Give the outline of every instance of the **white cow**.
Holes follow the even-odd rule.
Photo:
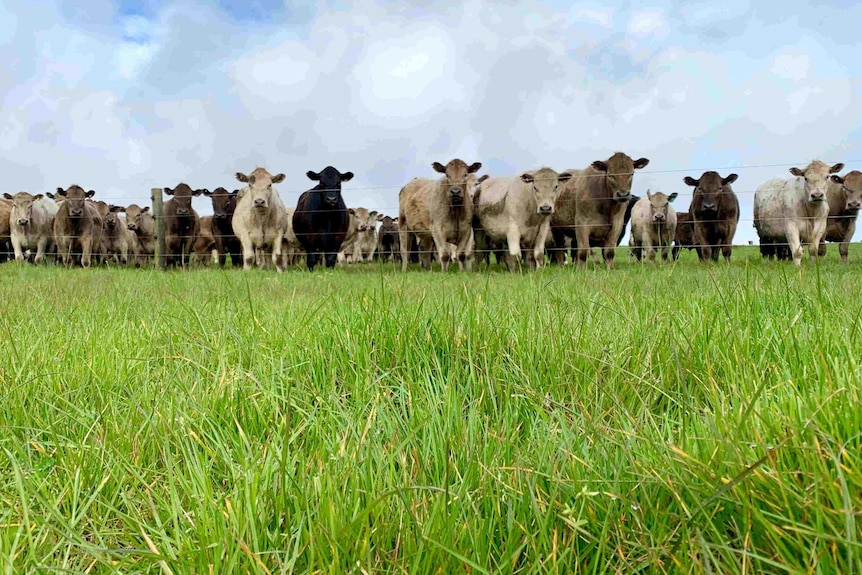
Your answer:
[[[758,233],[761,244],[768,243],[775,244],[787,242],[795,264],[800,266],[804,251],[802,243],[809,243],[809,255],[816,258],[819,245],[826,230],[829,207],[827,200],[827,185],[829,175],[840,171],[843,167],[843,163],[834,164],[831,168],[819,160],[814,160],[804,169],[790,168],[790,172],[797,177],[790,179],[775,178],[764,182],[755,192],[753,209],[754,215],[754,225]]]
[[[508,247],[507,263],[510,271],[516,271],[522,256],[522,244],[532,250],[531,264],[540,267],[544,264],[545,247],[549,237],[550,223],[559,194],[561,184],[573,178],[571,173],[558,173],[547,166],[531,172],[525,172],[516,177],[503,177],[489,178],[482,182],[474,198],[474,229],[477,245],[484,245],[484,237],[497,241],[506,240]]]
[[[260,267],[264,266],[267,255],[271,253],[271,259],[278,272],[283,271],[281,255],[283,237],[287,228],[286,209],[276,189],[271,186],[281,182],[285,179],[284,173],[273,176],[263,168],[257,167],[249,176],[241,173],[236,174],[238,181],[249,184],[238,193],[237,205],[232,222],[232,227],[242,246],[244,271],[250,270],[255,263]]]
[[[675,192],[669,195],[659,192],[653,194],[647,189],[646,197],[637,200],[632,209],[631,218],[631,231],[629,243],[633,253],[638,260],[642,259],[642,252],[646,252],[646,257],[651,261],[655,260],[655,247],[661,247],[661,256],[664,261],[668,261],[668,253],[675,236],[677,224],[677,215],[675,209],[670,204],[679,195]]]
[[[54,242],[53,227],[58,208],[57,204],[44,198],[42,194],[32,195],[26,192],[18,192],[13,196],[8,193],[4,194],[4,198],[12,200],[12,207],[9,219],[11,241],[16,261],[23,262],[25,258],[24,251],[36,249],[35,264],[41,263],[48,249]]]

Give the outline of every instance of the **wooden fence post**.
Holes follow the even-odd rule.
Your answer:
[[[151,188],[151,194],[156,240],[155,253],[156,265],[158,269],[165,269],[166,265],[166,255],[164,211],[162,188]]]

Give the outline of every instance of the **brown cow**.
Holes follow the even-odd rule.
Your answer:
[[[840,242],[839,251],[842,262],[848,263],[849,244],[855,232],[856,223],[860,208],[862,208],[862,172],[854,170],[842,177],[834,174],[830,176],[830,181],[827,188],[827,198],[829,209],[826,232],[819,246],[819,254],[822,258],[827,252],[826,242]]]
[[[199,231],[195,239],[193,246],[193,264],[207,266],[218,261],[218,253],[215,239],[213,233],[213,216],[202,216],[199,222]]]
[[[674,246],[672,250],[673,260],[678,260],[680,251],[684,248],[690,250],[695,249],[693,238],[694,225],[691,216],[689,212],[677,212],[677,225],[674,237]]]
[[[110,259],[127,266],[130,251],[134,251],[134,233],[128,229],[127,223],[118,215],[125,211],[126,207],[109,205],[107,213],[103,218],[102,235],[102,262],[107,264]]]
[[[378,214],[377,219],[381,224],[378,234],[378,248],[374,256],[384,261],[388,259],[400,260],[400,249],[398,233],[398,221],[389,216],[385,216],[382,214]]]
[[[623,229],[626,211],[630,203],[631,191],[634,170],[643,168],[650,162],[646,157],[634,160],[622,152],[617,152],[605,161],[595,161],[584,170],[566,170],[574,176],[562,187],[551,222],[551,228],[556,246],[564,246],[564,236],[574,237],[579,267],[585,265],[591,245],[603,246],[602,255],[609,269],[613,269],[615,251]],[[558,262],[562,264],[564,253],[559,249],[554,251]]]
[[[399,194],[399,239],[402,255],[402,270],[407,271],[411,233],[417,237],[422,253],[421,259],[424,269],[430,269],[430,251],[433,243],[436,248],[442,271],[447,271],[449,263],[454,257],[458,260],[459,268],[463,270],[465,262],[471,259],[473,246],[473,209],[472,192],[479,182],[475,174],[483,166],[479,161],[469,165],[459,159],[453,159],[445,166],[438,162],[432,164],[433,169],[444,176],[436,180],[416,178],[403,187]],[[451,249],[450,244],[455,244],[455,250]]]
[[[694,193],[689,210],[693,223],[693,240],[701,261],[713,260],[717,262],[720,250],[726,262],[731,259],[732,243],[738,223],[740,212],[738,199],[730,185],[738,179],[734,172],[723,178],[716,171],[707,171],[697,180],[687,175],[683,180],[687,185],[695,187]]]
[[[171,266],[180,266],[185,267],[189,266],[195,240],[199,233],[200,219],[197,213],[192,206],[192,197],[201,195],[205,190],[201,189],[192,190],[186,183],[181,183],[173,189],[165,187],[163,192],[174,197],[164,204],[166,265]]]
[[[53,228],[55,241],[64,264],[68,267],[75,265],[79,262],[82,267],[90,267],[94,251],[99,251],[101,246],[102,224],[102,219],[94,202],[85,201],[96,193],[92,190],[86,191],[78,185],[72,185],[67,190],[57,187],[56,194],[64,199],[58,205],[58,211],[54,219],[54,224]]]
[[[232,221],[236,207],[239,190],[228,192],[224,187],[219,187],[211,192],[207,190],[203,192],[212,200],[213,213],[212,234],[214,238],[218,255],[219,265],[224,267],[229,253],[231,260],[231,265],[235,267],[242,266],[241,245],[232,228]]]
[[[132,250],[136,258],[136,266],[141,267],[149,264],[149,258],[154,255],[155,249],[155,222],[148,206],[142,208],[136,204],[132,204],[126,207],[126,224],[128,229],[133,233],[135,241]]]

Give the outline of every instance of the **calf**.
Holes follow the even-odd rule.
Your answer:
[[[796,177],[791,179],[774,178],[765,182],[755,190],[753,210],[754,214],[754,225],[758,233],[761,244],[787,243],[795,265],[800,266],[804,252],[803,243],[809,243],[809,255],[814,258],[818,255],[820,243],[826,231],[829,209],[827,198],[827,188],[828,176],[843,169],[843,162],[830,167],[821,161],[815,159],[804,170],[794,167],[789,170]]]
[[[522,244],[532,252],[531,265],[541,267],[544,263],[544,252],[550,228],[550,222],[562,186],[572,178],[572,174],[566,172],[559,174],[550,168],[544,167],[531,172],[525,172],[514,178],[509,177],[487,178],[480,186],[474,197],[474,223],[477,219],[480,226],[474,228],[477,244],[485,244],[478,236],[486,236],[497,242],[505,241],[508,248],[507,263],[510,271],[518,270],[522,257]]]
[[[125,212],[125,207],[109,205],[106,214],[103,218],[101,250],[103,263],[108,263],[109,259],[127,266],[129,253],[134,250],[134,232],[128,229],[128,222],[124,222],[119,216],[120,212]]]
[[[693,236],[694,225],[691,216],[689,212],[677,212],[677,224],[676,231],[674,235],[674,246],[672,250],[672,256],[675,261],[679,259],[679,252],[684,248],[691,250],[695,248]]]
[[[4,194],[4,198],[11,201],[11,207],[7,220],[9,227],[10,240],[16,261],[21,262],[25,259],[24,254],[25,250],[36,250],[35,263],[40,265],[53,242],[53,231],[54,219],[58,209],[57,205],[53,202],[48,201],[40,194],[34,196],[26,192],[18,192],[13,196],[9,194]]]
[[[335,266],[347,235],[350,222],[350,216],[341,194],[342,183],[353,179],[353,172],[341,173],[331,165],[318,173],[307,171],[307,177],[318,184],[300,196],[293,218],[293,225],[296,236],[306,253],[306,265],[311,272],[321,257],[325,260],[326,267],[331,268]]]
[[[192,206],[192,197],[201,195],[205,190],[201,189],[193,190],[186,183],[181,183],[174,188],[164,187],[164,193],[173,197],[164,204],[166,265],[187,267],[193,251],[194,243],[199,233],[200,221],[199,216]]]
[[[603,247],[602,254],[608,268],[613,269],[615,251],[624,228],[625,213],[629,206],[634,171],[649,164],[647,157],[636,160],[621,152],[617,152],[605,161],[595,161],[584,170],[566,170],[574,175],[562,188],[551,223],[555,246],[562,246],[565,236],[574,237],[573,247],[577,248],[577,260],[580,267],[585,264],[592,245]],[[557,262],[562,263],[563,252],[556,251]]]
[[[213,230],[214,216],[202,216],[199,222],[199,230],[193,244],[193,261],[195,265],[209,266],[214,261],[218,261],[218,255]]]
[[[416,235],[422,252],[421,258],[424,268],[430,269],[430,252],[432,245],[436,248],[442,271],[447,271],[449,263],[453,258],[457,259],[461,270],[472,254],[473,244],[473,211],[472,190],[479,184],[475,173],[483,166],[479,161],[469,165],[459,159],[453,159],[445,166],[435,161],[431,167],[443,176],[436,180],[416,178],[401,189],[399,195],[399,237],[402,254],[402,270],[406,272],[409,256],[410,234]],[[450,247],[450,243],[456,246],[453,251]]]
[[[862,202],[862,172],[853,170],[842,177],[834,174],[830,176],[830,181],[827,188],[827,198],[829,209],[826,232],[819,246],[819,255],[822,257],[826,255],[826,242],[840,242],[839,251],[842,263],[848,263],[849,245],[855,232],[856,222]]]
[[[148,206],[142,208],[136,204],[132,204],[126,207],[126,221],[127,229],[132,232],[134,239],[132,246],[132,250],[136,258],[136,266],[149,265],[149,258],[153,256],[155,252],[155,222]]]
[[[226,263],[227,255],[230,255],[231,263],[235,267],[243,265],[241,254],[242,250],[241,244],[232,227],[232,221],[236,208],[239,189],[229,193],[223,186],[211,191],[205,190],[203,194],[211,198],[213,209],[212,232],[218,254],[219,265],[223,267]]]
[[[378,214],[377,219],[381,224],[378,234],[378,241],[377,256],[382,260],[392,259],[397,261],[400,257],[400,251],[397,220],[389,216],[385,216],[382,214]]]
[[[271,260],[278,273],[283,271],[281,256],[282,242],[288,226],[285,206],[273,184],[281,183],[285,178],[283,172],[273,176],[264,168],[258,167],[249,174],[236,173],[237,180],[248,185],[237,193],[237,205],[232,221],[232,228],[241,243],[244,270],[248,271],[256,263],[259,269],[266,265],[267,260]]]
[[[72,185],[67,189],[57,188],[56,194],[63,198],[54,220],[53,232],[56,243],[64,264],[69,267],[78,263],[85,268],[90,267],[94,251],[101,251],[102,219],[94,202],[85,201],[96,193],[92,190],[86,191],[78,185]]]
[[[370,211],[365,208],[356,208],[354,212],[358,221],[357,237],[355,242],[354,259],[355,262],[369,262],[373,259],[377,246],[377,211]]]
[[[730,185],[739,178],[734,172],[723,178],[716,171],[705,171],[698,180],[686,175],[683,180],[686,184],[695,188],[689,211],[693,222],[693,241],[701,261],[718,261],[719,251],[723,254],[725,261],[729,261],[731,257],[733,240],[739,219],[739,202]]]
[[[646,197],[639,200],[634,206],[631,219],[632,229],[629,244],[636,258],[640,261],[642,257],[642,252],[646,251],[646,257],[651,261],[655,261],[655,246],[661,247],[662,251],[661,256],[664,261],[668,261],[668,252],[676,232],[677,222],[677,213],[670,204],[679,195],[675,192],[669,195],[659,192],[653,194],[647,189]]]

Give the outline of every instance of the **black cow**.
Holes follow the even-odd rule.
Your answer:
[[[306,253],[306,261],[309,271],[313,270],[319,259],[323,257],[327,269],[335,266],[338,253],[346,236],[349,224],[349,215],[341,194],[341,184],[354,178],[352,172],[341,173],[333,167],[328,166],[319,173],[308,171],[307,178],[319,182],[317,186],[305,192],[299,197],[293,217],[294,233]]]
[[[229,193],[223,186],[212,191],[204,190],[203,194],[211,198],[213,208],[212,233],[214,238],[220,266],[224,266],[226,262],[226,255],[230,254],[232,266],[238,267],[243,265],[241,243],[233,231],[232,222],[234,212],[236,208],[238,190]]]

